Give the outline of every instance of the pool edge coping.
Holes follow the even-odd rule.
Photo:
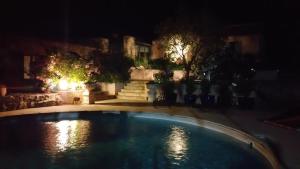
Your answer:
[[[62,106],[57,106],[36,108],[16,110],[14,111],[0,112],[0,118],[17,116],[28,115],[33,115],[53,113],[61,113],[80,112],[84,112],[88,111],[92,112],[97,111],[124,111],[142,113],[149,113],[154,114],[167,115],[172,118],[177,117],[184,118],[192,120],[196,120],[197,126],[205,128],[220,133],[224,134],[233,138],[239,141],[249,145],[261,154],[268,162],[270,166],[274,169],[281,169],[282,167],[276,156],[268,145],[262,141],[247,133],[236,128],[232,127],[216,122],[206,119],[202,119],[199,117],[191,116],[187,114],[180,115],[172,114],[172,112],[164,111],[164,108],[157,112],[157,108],[155,112],[149,112],[149,110],[134,109],[130,110],[122,108],[122,106],[110,106],[110,108],[104,108],[99,105],[89,105],[73,106],[66,105]],[[55,108],[53,109],[50,108]]]

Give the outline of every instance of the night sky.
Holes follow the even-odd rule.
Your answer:
[[[269,57],[270,65],[282,64],[286,67],[290,67],[289,63],[294,64],[292,67],[298,67],[300,42],[299,44],[300,34],[300,5],[298,5],[297,0],[205,0],[143,0],[138,1],[134,0],[83,0],[79,1],[63,0],[12,0],[5,2],[1,1],[0,10],[0,33],[5,34],[22,35],[62,39],[87,39],[89,38],[110,35],[114,33],[133,35],[141,39],[149,42],[155,37],[154,30],[157,25],[162,21],[167,18],[181,15],[185,15],[200,18],[208,23],[212,22],[218,25],[225,25],[249,23],[258,23],[263,25],[263,32],[266,42],[266,58]],[[281,60],[283,57],[288,59]]]
[[[63,0],[30,0],[22,1],[13,0],[4,2],[0,6],[1,32],[8,32],[35,35],[58,37],[63,37],[68,34],[71,37],[89,37],[107,34],[112,32],[132,34],[147,38],[153,37],[153,30],[157,24],[166,18],[181,14],[198,16],[210,20],[224,24],[230,24],[266,22],[270,23],[275,22],[285,26],[285,22],[293,22],[293,17],[297,18],[295,14],[298,13],[297,5],[293,2],[277,0],[228,0],[224,1],[214,0],[200,0],[196,1],[182,0],[143,0],[138,1],[130,0],[83,0],[79,1]]]

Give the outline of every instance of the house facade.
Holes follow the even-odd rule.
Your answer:
[[[144,57],[149,58],[151,50],[151,45],[147,43],[143,42],[137,41],[135,37],[131,36],[122,36],[114,35],[108,38],[101,37],[79,42],[68,42],[61,40],[51,40],[27,37],[1,36],[0,47],[0,83],[10,84],[13,83],[21,83],[25,80],[34,79],[32,75],[31,65],[36,61],[39,57],[44,56],[49,54],[49,50],[57,49],[68,52],[73,52],[81,56],[87,56],[91,52],[97,50],[105,54],[118,54],[136,59],[137,58]]]
[[[166,51],[164,50],[163,46],[159,40],[154,40],[151,44],[139,40],[133,36],[125,36],[114,34],[107,37],[100,37],[77,42],[69,42],[62,40],[51,40],[34,38],[30,37],[0,36],[0,83],[20,82],[26,79],[31,79],[33,78],[30,65],[32,65],[40,56],[47,55],[50,49],[58,49],[70,52],[73,52],[81,56],[86,56],[91,52],[97,50],[106,54],[118,54],[129,57],[133,59],[158,59],[164,57]],[[263,37],[256,25],[232,25],[232,26],[224,28],[221,33],[225,42],[235,43],[239,51],[243,54],[253,55],[258,60],[263,56]]]

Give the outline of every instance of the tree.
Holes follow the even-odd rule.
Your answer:
[[[219,104],[225,106],[230,105],[231,97],[232,90],[239,94],[244,96],[248,96],[254,86],[253,78],[255,73],[254,68],[254,56],[250,55],[244,55],[240,53],[237,49],[235,43],[227,43],[220,41],[220,43],[216,43],[215,46],[212,46],[204,52],[202,64],[201,71],[205,76],[209,76],[209,80],[214,84],[218,86],[219,100]]]
[[[61,89],[65,90],[70,88],[74,90],[76,89],[83,88],[85,82],[89,81],[91,73],[95,70],[93,64],[91,64],[90,60],[77,54],[73,52],[67,52],[56,50],[54,50],[49,52],[43,59],[43,61],[39,62],[43,64],[37,64],[35,69],[39,79],[43,81],[47,87],[49,87],[52,89]],[[40,70],[37,69],[40,68]]]
[[[189,80],[192,70],[193,72],[193,67],[201,66],[201,62],[206,51],[220,41],[220,39],[215,32],[209,32],[207,28],[199,23],[198,19],[193,19],[185,17],[180,17],[182,18],[170,19],[165,21],[160,24],[158,28],[159,40],[161,41],[163,48],[165,52],[165,56],[173,62],[183,65],[185,72],[185,79]]]

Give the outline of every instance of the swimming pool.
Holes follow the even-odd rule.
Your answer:
[[[155,115],[148,113],[108,112],[86,112],[82,113],[60,113],[40,115],[31,115],[16,117],[0,118],[0,159],[1,169],[23,168],[38,169],[77,169],[81,168],[98,169],[242,169],[266,169],[270,167],[266,160],[255,150],[244,144],[228,136],[194,125],[194,121],[187,121],[185,122],[181,119]]]

